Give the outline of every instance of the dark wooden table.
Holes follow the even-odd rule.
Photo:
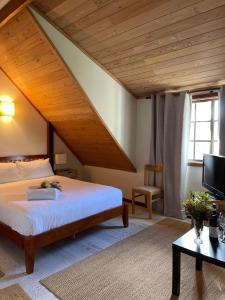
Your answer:
[[[176,240],[172,245],[173,258],[172,281],[172,294],[179,296],[180,292],[180,279],[181,253],[184,253],[188,255],[192,256],[196,258],[196,271],[202,271],[202,262],[205,261],[221,267],[225,267],[225,244],[220,241],[216,242],[209,239],[208,227],[204,227],[202,238],[203,242],[202,244],[197,244],[194,242],[195,236],[195,232],[193,228],[181,237]]]

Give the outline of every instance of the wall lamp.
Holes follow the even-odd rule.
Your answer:
[[[8,97],[0,97],[0,116],[7,119],[10,119],[15,116],[15,104],[12,98]]]

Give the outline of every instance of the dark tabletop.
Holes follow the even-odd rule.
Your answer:
[[[196,244],[194,240],[196,237],[194,229],[189,230],[188,232],[179,238],[174,242],[173,243],[173,247],[179,248],[181,252],[183,252],[190,255],[196,256],[200,256],[204,259],[205,258],[216,260],[219,262],[225,263],[225,243],[223,243],[219,240],[216,242],[209,239],[209,228],[204,226],[204,228],[202,236],[203,243],[201,244]]]

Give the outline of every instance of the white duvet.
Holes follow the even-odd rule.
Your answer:
[[[11,227],[14,230],[23,235],[36,235],[61,226],[84,218],[90,216],[108,209],[120,206],[122,203],[122,193],[119,189],[111,187],[72,179],[60,176],[53,176],[43,178],[0,184],[0,221]],[[28,201],[26,194],[27,188],[31,186],[37,186],[44,180],[59,181],[63,190],[58,200],[46,200]]]

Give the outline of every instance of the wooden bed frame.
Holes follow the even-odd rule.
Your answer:
[[[107,220],[118,216],[122,216],[123,226],[128,228],[128,204],[124,204],[118,207],[110,209],[83,219],[77,221],[51,230],[38,235],[32,236],[24,236],[13,230],[8,226],[0,221],[0,234],[13,242],[20,247],[24,249],[25,253],[25,259],[26,273],[29,274],[33,273],[34,269],[35,255],[36,251],[40,248],[51,244],[55,242],[83,231],[89,228],[91,228]],[[29,156],[23,155],[22,156],[0,157],[0,162],[26,161],[30,161],[35,159],[46,158],[49,156],[47,155],[33,155]]]

